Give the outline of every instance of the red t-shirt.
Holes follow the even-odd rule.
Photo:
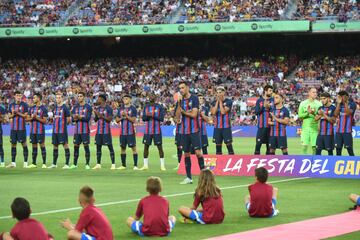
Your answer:
[[[215,224],[222,223],[225,215],[223,205],[223,201],[222,196],[209,198],[202,200],[196,195],[193,204],[193,209],[197,209],[200,203],[201,203],[203,211],[202,213],[203,221],[207,224]]]
[[[52,236],[48,234],[46,230],[42,224],[36,220],[34,219],[29,218],[18,222],[16,224],[12,229],[10,233],[11,236],[16,240],[32,240],[36,239],[43,240],[48,240],[52,239]]]
[[[249,215],[253,217],[267,217],[271,215],[273,211],[272,205],[272,201],[273,189],[272,185],[265,183],[256,182],[248,187],[250,195],[250,202]]]
[[[113,235],[111,226],[109,222],[103,212],[98,208],[97,209],[94,205],[90,205],[83,209],[81,213],[78,221],[76,225],[76,230],[80,232],[84,232],[84,231],[88,234],[94,237],[98,240],[111,240],[113,239]]]
[[[149,236],[166,236],[170,232],[170,228],[168,220],[169,212],[169,204],[168,200],[161,196],[157,195],[149,195],[140,200],[137,208],[136,213],[137,218],[144,216],[142,230],[143,234]]]

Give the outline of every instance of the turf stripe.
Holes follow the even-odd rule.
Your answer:
[[[304,240],[302,239],[313,240],[322,239],[339,236],[360,230],[360,209],[340,214],[317,218],[308,220],[285,224],[238,233],[236,234],[232,234],[211,238],[211,240],[221,240],[240,239],[263,240],[276,240],[281,239]]]
[[[47,211],[35,213],[32,213],[31,216],[35,216],[52,214],[66,212],[79,210],[82,208],[80,207],[72,207],[74,208],[69,208],[54,210]],[[135,202],[139,202],[140,198],[136,198],[136,199],[123,200],[104,203],[96,204],[97,207],[107,206],[123,204]],[[277,183],[288,182],[302,180],[310,178],[308,177],[303,177],[301,178],[294,178],[279,180],[270,182],[268,182],[272,184]],[[194,194],[194,190],[190,192],[186,192],[167,195],[163,197],[170,198],[181,196],[190,195]],[[249,184],[242,184],[244,185],[240,185],[225,187],[220,188],[221,190],[225,190],[239,188],[248,187]],[[1,216],[0,219],[8,219],[12,218],[12,216]]]

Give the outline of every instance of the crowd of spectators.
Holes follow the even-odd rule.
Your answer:
[[[347,90],[359,105],[360,73],[360,56],[330,57],[314,57],[307,59],[299,59],[293,56],[262,57],[233,57],[198,59],[180,58],[114,58],[87,60],[74,60],[58,59],[54,60],[38,59],[15,59],[3,60],[0,65],[0,89],[6,106],[12,101],[13,90],[17,89],[24,92],[24,98],[31,103],[31,97],[36,92],[42,92],[44,104],[51,107],[54,102],[54,94],[58,91],[63,92],[66,97],[67,104],[73,106],[76,102],[76,92],[85,91],[88,95],[88,103],[95,103],[98,93],[106,93],[109,97],[109,101],[114,109],[121,101],[121,96],[125,93],[130,93],[133,97],[133,104],[139,109],[139,125],[141,110],[146,102],[148,93],[152,92],[157,95],[158,100],[166,109],[165,124],[172,125],[175,99],[178,93],[177,83],[184,80],[191,82],[191,92],[205,94],[208,103],[213,102],[216,86],[221,85],[227,87],[227,96],[233,99],[233,124],[238,125],[256,125],[256,118],[254,114],[254,103],[257,97],[261,95],[265,84],[270,84],[287,97],[284,105],[290,109],[292,125],[299,124],[297,109],[300,102],[306,98],[307,87],[314,86],[318,88],[320,92],[327,91],[334,97],[339,90]]]
[[[81,7],[78,13],[69,19],[67,25],[90,25],[113,24],[133,25],[136,24],[163,24],[169,15],[180,6],[180,1],[176,0],[148,0],[144,1],[140,0],[97,0],[95,1],[91,1],[86,5]]]
[[[14,26],[18,27],[25,26],[31,27],[46,26],[54,26],[61,18],[64,15],[71,4],[77,0],[0,0],[0,26],[4,27],[9,26]]]
[[[279,20],[287,4],[287,0],[259,0],[255,1],[245,0],[186,0],[185,7],[186,22],[192,23],[193,22],[226,22],[247,21],[256,19],[261,20]]]
[[[298,3],[297,15],[294,17],[303,19],[305,18],[311,20],[321,19],[325,20],[330,19],[339,19],[339,21],[344,22],[348,21],[349,19],[354,20],[360,20],[360,0],[300,0]]]
[[[86,1],[74,0],[2,0],[0,3],[0,26],[53,26],[58,24],[61,17],[67,15],[65,14],[70,5],[74,4],[75,12],[70,17],[65,19],[68,26],[83,25],[93,25],[116,24],[132,25],[137,24],[158,24],[169,23],[171,17],[179,18],[181,22],[189,23],[200,22],[234,22],[238,21],[275,20],[283,19],[289,0],[182,0],[104,0]],[[307,19],[311,20],[324,19],[337,19],[342,22],[360,19],[360,0],[301,0],[296,2],[297,10],[292,19]],[[175,13],[180,12],[180,15]]]

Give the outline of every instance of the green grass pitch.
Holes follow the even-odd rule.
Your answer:
[[[167,171],[162,173],[159,169],[159,159],[156,147],[150,147],[150,170],[146,172],[135,172],[129,169],[125,171],[111,171],[109,154],[107,148],[103,148],[103,169],[97,171],[84,169],[84,150],[80,147],[79,170],[61,170],[64,163],[64,152],[61,146],[59,150],[59,169],[22,169],[22,147],[18,145],[17,163],[18,167],[14,169],[0,169],[0,231],[9,231],[16,221],[10,218],[2,218],[11,215],[9,206],[14,198],[20,196],[27,198],[30,202],[33,213],[69,209],[65,212],[55,212],[39,215],[34,217],[42,222],[50,233],[54,235],[55,239],[65,239],[66,233],[58,224],[61,219],[68,217],[75,223],[81,210],[70,208],[79,207],[77,200],[79,188],[87,183],[95,189],[96,204],[104,204],[102,208],[112,224],[115,239],[138,239],[126,226],[125,221],[128,216],[134,215],[138,199],[146,195],[145,188],[145,182],[148,176],[159,176],[163,181],[164,190],[161,195],[167,195],[170,202],[170,212],[178,218],[177,208],[182,205],[191,206],[193,198],[192,193],[197,183],[196,177],[193,185],[178,185],[183,178],[175,173],[173,169],[177,163],[175,146],[173,138],[164,138],[164,146]],[[174,239],[202,239],[219,235],[227,234],[323,216],[345,212],[352,205],[347,197],[350,192],[360,192],[360,181],[347,179],[301,179],[293,181],[277,182],[288,178],[270,177],[269,181],[279,188],[278,208],[280,212],[279,216],[269,219],[252,219],[248,217],[242,200],[247,193],[247,185],[254,181],[254,177],[216,177],[217,183],[222,188],[237,186],[236,188],[223,189],[224,204],[226,216],[223,224],[202,226],[198,225],[177,223],[169,238]],[[235,138],[234,143],[235,152],[239,154],[252,154],[255,142],[255,138]],[[301,154],[300,138],[288,138],[289,154]],[[10,146],[8,137],[4,137],[5,159],[6,163],[10,162]],[[117,167],[120,163],[120,152],[118,138],[114,136],[113,140],[115,148]],[[52,153],[51,138],[47,137],[47,150],[48,166],[52,161]],[[337,237],[336,239],[360,239],[360,231],[352,234]],[[96,163],[95,145],[92,138],[91,151],[91,166]],[[138,138],[139,162],[142,166],[142,140]],[[360,156],[360,140],[355,139],[355,154]],[[127,165],[132,167],[132,154],[128,151]],[[210,145],[209,152],[214,153],[214,144]],[[29,144],[29,162],[31,159],[31,148]],[[42,162],[40,152],[38,158],[38,163]]]

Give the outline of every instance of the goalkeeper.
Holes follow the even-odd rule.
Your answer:
[[[317,96],[317,91],[314,87],[309,89],[308,95],[308,99],[301,102],[299,107],[298,114],[299,118],[302,119],[302,129],[301,136],[302,152],[305,156],[307,154],[309,144],[312,148],[312,154],[315,155],[316,151],[316,141],[318,133],[318,122],[314,120],[318,110],[322,105],[320,101],[316,100]]]

